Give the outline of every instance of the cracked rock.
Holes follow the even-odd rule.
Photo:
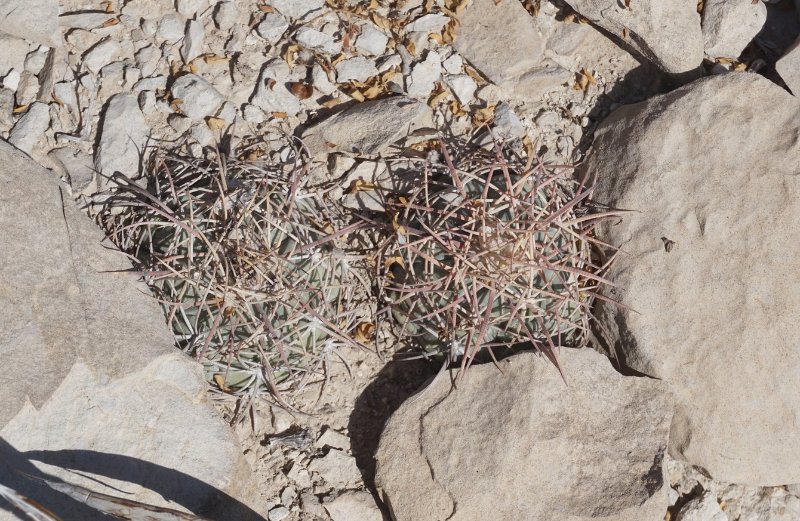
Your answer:
[[[209,116],[213,115],[220,107],[224,100],[223,96],[207,81],[203,78],[194,74],[187,74],[178,78],[174,83],[171,90],[173,98],[183,100],[179,106],[182,113],[196,121],[200,121]]]
[[[353,57],[339,62],[336,66],[336,77],[338,83],[345,83],[352,80],[364,82],[371,77],[375,76],[379,73],[374,62],[368,58],[364,57]]]
[[[3,0],[0,4],[0,32],[22,38],[35,43],[53,47],[60,47],[63,43],[58,21],[59,7],[57,0]]]
[[[49,106],[44,103],[35,102],[30,105],[27,111],[15,124],[9,135],[8,142],[24,152],[30,155],[34,147],[44,135],[45,131],[50,127],[50,115]]]
[[[117,94],[109,99],[98,131],[99,135],[98,143],[95,153],[95,167],[103,177],[99,178],[98,183],[102,188],[106,182],[106,177],[112,177],[117,171],[130,178],[138,178],[140,171],[140,163],[143,156],[149,133],[149,129],[140,110],[135,96],[131,94]]]
[[[233,1],[227,0],[218,3],[215,8],[213,16],[215,24],[220,31],[229,31],[236,24],[238,17],[238,11],[236,5]]]
[[[116,39],[108,37],[90,48],[83,56],[83,65],[90,71],[96,75],[106,65],[114,61],[120,57],[122,53],[122,47]]]
[[[300,110],[300,103],[297,97],[292,94],[286,86],[286,82],[291,72],[287,63],[281,59],[272,59],[262,70],[250,102],[268,113],[285,113],[290,116],[296,115]]]
[[[416,99],[424,99],[428,97],[433,90],[435,83],[441,78],[441,57],[436,51],[428,51],[425,60],[414,65],[407,80],[407,92],[408,96]]]
[[[325,0],[271,0],[270,5],[286,16],[293,19],[302,19],[321,10],[325,4]]]
[[[185,35],[182,47],[181,48],[181,56],[184,62],[185,63],[189,63],[202,53],[205,35],[203,26],[201,22],[192,20],[187,23]]]
[[[274,44],[278,42],[289,27],[288,21],[280,13],[275,12],[271,13],[267,13],[262,21],[257,25],[256,30],[257,34],[271,44]]]
[[[755,3],[732,0],[707,0],[703,11],[702,26],[706,55],[713,58],[719,57],[738,58],[748,44],[752,41],[762,28],[767,18],[767,9],[765,4],[760,1]]]
[[[426,104],[403,96],[387,98],[360,103],[334,115],[308,128],[303,134],[303,138],[312,156],[319,156],[327,153],[342,152],[358,155],[372,155],[379,154],[394,144],[403,140],[417,129],[432,127],[432,111]]]
[[[337,41],[332,37],[324,33],[307,27],[302,27],[297,33],[295,38],[298,44],[308,49],[330,54],[338,54],[341,50],[341,43]]]

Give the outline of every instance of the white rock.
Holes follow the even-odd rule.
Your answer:
[[[187,23],[185,37],[181,49],[181,56],[184,62],[185,63],[189,63],[202,53],[204,49],[203,47],[205,35],[203,25],[200,21],[192,20]]]
[[[561,349],[560,358],[569,385],[565,385],[558,370],[544,357],[528,352],[499,361],[502,374],[491,363],[472,367],[455,390],[447,377],[439,378],[394,413],[384,428],[376,456],[376,487],[397,521],[469,520],[584,521],[596,520],[635,521],[663,519],[667,504],[661,461],[669,432],[673,404],[661,383],[650,379],[625,377],[616,372],[606,357],[590,349]]]
[[[794,194],[800,190],[800,179],[794,175],[800,162],[800,142],[785,137],[800,131],[800,102],[770,81],[753,73],[734,73],[705,78],[662,96],[616,110],[596,132],[592,154],[585,162],[600,181],[592,199],[598,203],[629,210],[618,224],[601,227],[598,238],[624,247],[608,274],[617,287],[604,293],[622,306],[598,303],[597,316],[600,335],[626,366],[665,382],[676,394],[677,406],[671,429],[670,455],[702,468],[716,480],[765,486],[800,482],[800,433],[793,419],[800,417],[800,356],[793,317],[800,315],[800,302],[793,286],[787,284],[800,270],[800,201]]]
[[[179,114],[174,113],[169,115],[167,119],[167,123],[180,135],[182,135],[188,131],[192,127],[192,122],[191,118],[186,117]]]
[[[13,109],[15,108],[14,93],[11,89],[5,88],[0,88],[0,132],[4,132],[8,130],[12,127],[14,122],[13,113]]]
[[[286,85],[288,79],[291,72],[287,63],[281,59],[273,59],[262,69],[250,102],[268,113],[285,113],[290,116],[296,115],[300,110],[300,100],[290,92]]]
[[[202,12],[209,7],[209,0],[175,0],[176,10],[182,15],[187,18],[193,18],[198,12]]]
[[[88,189],[94,188],[96,191],[96,186],[94,182],[95,173],[93,160],[92,156],[79,150],[64,147],[52,150],[48,154],[55,164],[61,168],[65,176],[68,180],[74,194],[81,193]]]
[[[323,519],[326,515],[326,512],[317,496],[311,493],[305,492],[301,494],[301,504],[303,512]]]
[[[13,69],[19,71],[23,70],[26,57],[30,52],[32,47],[30,43],[22,39],[0,33],[0,46],[3,50],[0,54],[0,78],[4,77]]]
[[[443,14],[433,13],[421,16],[406,26],[405,29],[408,32],[440,33],[446,24],[450,22],[450,18]]]
[[[340,52],[342,48],[341,42],[336,41],[333,37],[319,31],[306,27],[304,27],[297,31],[295,38],[298,44],[308,49],[330,54],[336,54]]]
[[[627,35],[626,43],[668,73],[695,75],[703,60],[703,36],[696,2],[689,0],[660,0],[656,2],[643,1],[627,9],[624,3],[617,0],[566,0],[571,7],[594,24],[621,38],[624,31]]]
[[[317,447],[321,448],[330,447],[343,450],[350,450],[350,439],[349,437],[330,428],[326,428],[326,429],[316,442]]]
[[[79,104],[75,86],[73,82],[57,82],[53,88],[53,96],[59,100],[69,110],[71,114],[77,117],[79,110]]]
[[[221,119],[230,124],[234,121],[237,115],[236,105],[232,102],[229,101],[224,103],[218,112],[216,116]]]
[[[144,90],[150,90],[154,91],[159,90],[165,90],[167,86],[167,76],[160,75],[158,76],[151,76],[140,80],[135,83],[133,90],[137,92]]]
[[[59,47],[63,45],[63,41],[58,21],[59,11],[59,4],[57,0],[3,0],[0,4],[0,32],[28,40],[35,43],[52,47]]]
[[[336,85],[329,80],[327,72],[317,63],[315,63],[312,68],[312,81],[314,88],[324,95],[330,95],[337,91]]]
[[[302,19],[312,14],[317,14],[325,6],[325,0],[271,0],[270,5],[286,16],[293,19]]]
[[[370,493],[365,491],[347,491],[329,503],[323,504],[332,521],[383,521],[383,515],[377,506],[374,499]]]
[[[703,11],[702,26],[706,55],[713,58],[718,57],[738,58],[747,45],[752,41],[762,28],[767,18],[767,8],[763,2],[745,2],[734,0],[707,0]]]
[[[300,489],[306,489],[312,487],[312,481],[308,470],[302,467],[295,461],[287,474],[287,478],[294,482]]]
[[[473,78],[466,74],[458,74],[449,76],[446,81],[459,102],[463,105],[469,104],[474,99],[474,95],[477,88],[477,84]]]
[[[272,13],[267,13],[261,22],[256,26],[256,32],[269,43],[272,44],[278,43],[289,26],[288,22],[279,12],[274,12]]]
[[[35,102],[31,104],[26,112],[16,123],[10,133],[8,141],[10,143],[27,154],[31,154],[34,147],[44,136],[45,132],[50,127],[50,117],[49,106],[44,103]]]
[[[494,126],[495,130],[499,136],[504,139],[520,138],[526,135],[526,130],[523,124],[517,115],[507,103],[500,103],[495,110]]]
[[[306,129],[303,135],[303,139],[312,156],[318,156],[329,153],[341,152],[358,155],[362,154],[371,155],[379,154],[394,144],[400,142],[415,130],[432,126],[432,111],[426,104],[403,96],[394,97],[360,103],[338,113]]]
[[[177,13],[172,12],[163,16],[159,22],[156,34],[156,38],[161,41],[165,41],[169,43],[173,43],[178,41],[184,37],[184,31],[186,23],[185,19]]]
[[[21,71],[18,69],[12,69],[2,78],[3,87],[7,88],[13,91],[16,91],[19,85],[21,78]]]
[[[139,93],[138,100],[139,107],[143,114],[148,115],[155,112],[157,99],[154,91],[143,91]]]
[[[441,63],[445,71],[449,74],[459,74],[463,72],[463,59],[456,53],[454,53]]]
[[[214,147],[217,143],[216,137],[208,126],[203,124],[197,124],[191,127],[191,137],[199,144],[204,147]]]
[[[501,85],[509,81],[518,79],[520,75],[538,66],[543,52],[543,42],[534,20],[520,3],[504,1],[497,5],[494,0],[476,0],[460,13],[458,35],[453,45],[460,55],[492,82]]]
[[[19,81],[16,87],[16,92],[15,96],[17,105],[27,105],[33,102],[37,97],[40,88],[37,77],[33,74],[27,71],[22,71]]]
[[[101,188],[105,185],[107,178],[118,172],[130,178],[139,177],[141,160],[145,153],[144,148],[147,142],[149,130],[134,95],[130,94],[117,94],[108,101],[98,130],[99,136],[98,145],[95,152],[95,164],[99,173],[105,176],[98,181]]]
[[[146,78],[155,73],[158,68],[162,55],[158,48],[153,45],[149,45],[138,50],[135,54],[135,61],[141,72],[142,76]]]
[[[78,29],[91,30],[100,28],[106,22],[111,18],[111,14],[104,12],[78,12],[76,13],[68,13],[60,15],[58,19],[59,24],[62,29]]]
[[[283,506],[279,506],[270,510],[268,516],[268,521],[282,521],[287,518],[290,514],[289,510]]]
[[[25,70],[34,74],[39,74],[44,66],[47,59],[47,51],[37,50],[28,54],[25,59],[24,66]]]
[[[214,20],[216,27],[222,31],[229,31],[236,24],[238,17],[238,10],[234,1],[228,0],[217,3],[214,10]]]
[[[796,96],[800,94],[800,36],[787,50],[782,57],[776,63],[775,68],[788,87]]]
[[[800,497],[787,491],[787,487],[744,487],[740,485],[729,485],[719,492],[718,502],[723,503],[725,512],[729,519],[743,521],[794,521],[800,518]]]
[[[92,73],[96,74],[106,65],[120,58],[122,54],[122,47],[115,38],[109,37],[102,40],[91,48],[84,54],[82,63]]]
[[[383,73],[393,68],[399,68],[402,64],[402,57],[397,54],[391,54],[387,56],[378,60],[377,65],[379,72]]]
[[[722,510],[714,494],[706,492],[703,495],[690,501],[682,507],[675,521],[729,521],[728,517]]]
[[[256,106],[248,103],[244,105],[243,113],[243,117],[245,121],[256,124],[264,123],[266,116],[263,110]]]
[[[361,474],[356,464],[355,458],[342,451],[335,449],[330,449],[326,455],[313,459],[309,465],[308,469],[313,472],[317,473],[329,486],[341,489],[356,486],[361,480]]]
[[[355,44],[356,49],[362,52],[373,55],[381,55],[385,50],[389,39],[387,35],[371,23],[367,22],[360,26],[360,33],[357,38]]]
[[[428,51],[424,61],[420,62],[413,66],[410,76],[407,79],[407,93],[409,97],[422,100],[427,98],[433,90],[435,83],[441,78],[441,57],[436,51]]]
[[[179,106],[181,111],[195,121],[199,121],[214,114],[220,107],[224,100],[223,96],[207,81],[203,78],[194,74],[187,74],[178,78],[173,84],[171,90],[173,98],[183,100]]]
[[[337,82],[342,83],[355,80],[363,82],[379,73],[373,61],[365,57],[353,57],[339,62],[335,67]]]

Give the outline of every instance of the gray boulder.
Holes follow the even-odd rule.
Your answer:
[[[696,0],[672,0],[642,1],[632,0],[628,9],[622,0],[566,0],[570,6],[594,24],[609,32],[616,37],[621,38],[634,49],[665,71],[672,74],[683,74],[692,72],[699,68],[703,60],[704,42]]]
[[[599,129],[586,167],[598,176],[597,202],[628,210],[619,224],[602,227],[599,238],[623,247],[609,275],[618,286],[607,294],[623,306],[600,303],[598,314],[603,337],[628,367],[665,381],[676,396],[677,410],[671,429],[670,454],[702,468],[717,480],[764,486],[800,482],[800,393],[800,343],[795,326],[800,310],[797,282],[800,264],[800,102],[767,79],[751,73],[733,73],[700,80],[668,94],[615,111]]]
[[[478,519],[587,521],[592,520],[636,521],[662,518],[667,506],[661,463],[666,446],[672,409],[671,400],[658,381],[645,378],[625,377],[616,372],[606,358],[593,350],[567,350],[561,353],[568,386],[550,361],[529,352],[499,362],[502,373],[493,365],[473,366],[456,390],[446,376],[433,383],[427,390],[406,402],[390,419],[381,437],[377,454],[376,485],[396,521],[473,521]]]
[[[257,517],[234,498],[249,496],[250,472],[232,431],[212,409],[206,397],[206,387],[200,366],[176,350],[158,304],[136,280],[124,255],[103,244],[103,234],[66,195],[56,177],[5,142],[0,143],[0,276],[0,310],[0,353],[5,365],[0,377],[0,472],[4,482],[52,509],[63,519],[86,519],[74,504],[66,503],[7,468],[32,472],[29,461],[45,462],[48,474],[95,491],[120,496],[161,506],[169,506],[168,500],[192,511],[232,519]],[[65,467],[93,474],[103,482],[69,471]],[[8,515],[0,510],[0,519],[17,519]]]

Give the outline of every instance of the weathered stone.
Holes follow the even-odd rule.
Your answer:
[[[383,521],[383,516],[375,501],[370,493],[365,491],[348,491],[335,498],[333,501],[324,505],[332,521]]]
[[[435,84],[441,77],[441,57],[436,51],[428,51],[424,60],[419,62],[413,66],[410,74],[406,79],[408,96],[420,100],[426,100],[429,96],[434,88]]]
[[[297,33],[295,37],[298,44],[308,49],[330,54],[338,54],[341,50],[342,44],[331,36],[319,31],[306,27],[302,27]]]
[[[175,5],[178,12],[185,17],[190,18],[194,17],[209,7],[209,0],[176,0]]]
[[[79,150],[64,147],[55,149],[49,152],[48,155],[61,170],[69,182],[74,194],[78,194],[92,187],[97,188],[94,184],[94,165],[92,156]]]
[[[716,497],[711,492],[704,492],[701,496],[694,499],[685,504],[681,509],[677,517],[677,521],[729,521],[728,517],[721,509]]]
[[[196,121],[200,121],[209,116],[215,114],[222,104],[224,100],[223,96],[207,81],[203,78],[194,74],[187,74],[180,77],[173,83],[171,91],[174,98],[182,101],[179,105],[181,112]]]
[[[587,166],[600,180],[594,197],[599,203],[629,210],[619,224],[602,227],[600,238],[624,248],[608,275],[618,285],[606,295],[623,306],[599,303],[598,315],[602,336],[628,367],[665,381],[676,394],[677,408],[671,431],[670,449],[673,456],[703,468],[716,480],[765,486],[800,482],[800,433],[795,422],[800,413],[800,349],[793,319],[800,314],[800,297],[792,283],[800,269],[800,240],[794,240],[800,225],[799,177],[800,145],[794,137],[800,130],[800,102],[763,77],[749,73],[732,73],[700,80],[668,94],[615,111],[598,130]]]
[[[228,0],[220,1],[215,7],[213,16],[215,24],[220,31],[229,31],[235,24],[238,18],[238,10],[234,1]]]
[[[302,19],[312,14],[316,14],[322,9],[325,4],[325,0],[272,0],[270,5],[286,16],[293,19]]]
[[[7,80],[3,78],[13,69],[21,72],[24,68],[24,64],[26,56],[30,52],[31,46],[28,42],[22,39],[0,33],[0,46],[3,50],[0,54],[0,77],[5,87],[10,87]]]
[[[401,96],[377,100],[369,101],[352,106],[308,128],[303,134],[304,141],[312,155],[319,155],[327,153],[342,152],[371,155],[379,154],[395,143],[402,140],[416,129],[432,127],[432,111],[426,104]]]
[[[27,154],[31,154],[35,145],[44,137],[44,133],[50,127],[50,112],[47,104],[37,102],[30,105],[26,112],[15,124],[10,133],[8,141],[10,143]]]
[[[256,26],[256,32],[270,44],[274,44],[278,42],[289,27],[289,22],[279,13],[274,12],[266,14],[261,22]]]
[[[3,0],[0,4],[0,32],[28,40],[35,43],[52,47],[58,47],[64,44],[58,22],[59,10],[58,0]]]
[[[0,398],[0,470],[5,484],[22,491],[53,510],[61,519],[88,519],[74,510],[79,503],[53,502],[54,494],[9,470],[14,457],[49,463],[45,472],[75,484],[98,490],[98,477],[104,484],[102,491],[125,490],[124,497],[167,507],[170,500],[199,514],[221,519],[255,518],[252,512],[226,497],[248,493],[250,474],[230,429],[213,411],[206,397],[201,367],[177,351],[157,303],[135,277],[119,275],[132,268],[124,255],[104,245],[104,236],[62,190],[58,178],[7,144],[0,141],[0,228],[0,277],[4,282],[0,288],[0,349],[6,368],[0,376],[3,392]],[[82,472],[90,472],[95,478],[81,477]]]
[[[338,83],[345,83],[352,80],[364,82],[370,78],[377,75],[378,71],[374,62],[368,58],[359,56],[340,61],[335,68]]]
[[[618,0],[567,0],[568,4],[591,22],[614,35],[624,39],[632,48],[667,72],[674,74],[694,73],[701,65],[703,58],[703,38],[696,0],[660,0],[656,2],[632,2],[630,8]]]
[[[260,74],[250,102],[268,113],[284,113],[290,116],[296,115],[300,110],[300,103],[297,97],[288,89],[287,82],[291,72],[287,63],[281,59],[273,59],[265,65]]]
[[[406,402],[390,419],[383,432],[377,454],[376,486],[397,521],[504,519],[547,520],[640,520],[661,519],[666,507],[661,461],[666,446],[672,409],[671,400],[660,383],[652,379],[625,377],[617,373],[604,356],[590,349],[561,351],[561,358],[568,386],[550,361],[528,352],[500,361],[501,374],[494,365],[473,366],[455,389],[447,377],[439,378],[422,393]]]
[[[116,39],[110,37],[101,41],[89,49],[83,56],[83,65],[95,75],[106,65],[119,58],[122,53],[122,48]]]
[[[498,4],[493,0],[475,0],[472,4],[461,12],[459,16],[460,25],[453,45],[462,57],[494,83],[500,85],[517,79],[524,73],[538,65],[543,51],[543,43],[536,28],[535,21],[528,13],[520,2],[504,1]]]
[[[702,21],[702,29],[705,45],[705,54],[712,58],[719,57],[738,58],[747,45],[752,41],[762,28],[767,18],[767,8],[763,2],[743,2],[736,0],[707,0],[704,7]]]
[[[360,51],[373,55],[381,55],[385,50],[389,40],[388,36],[379,29],[369,22],[366,22],[360,26],[360,32],[355,43],[356,48]]]
[[[203,24],[195,20],[190,20],[187,24],[184,38],[180,53],[184,63],[189,63],[197,57],[203,52],[203,47],[205,36]]]
[[[144,148],[149,135],[149,129],[140,110],[135,96],[131,94],[118,94],[109,99],[99,129],[99,140],[95,152],[95,163],[97,170],[101,175],[98,182],[101,188],[105,186],[106,179],[118,172],[130,178],[139,177],[141,160],[145,152]]]
[[[309,470],[318,474],[329,486],[337,488],[346,488],[356,486],[361,479],[361,475],[356,463],[355,458],[340,450],[334,449],[330,449],[326,455],[313,459],[308,467]]]

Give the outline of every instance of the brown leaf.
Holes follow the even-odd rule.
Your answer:
[[[12,112],[13,114],[17,114],[24,113],[27,109],[29,105],[25,104],[15,107]]]
[[[377,85],[361,91],[361,93],[366,100],[371,100],[376,98],[384,92],[383,88]]]
[[[272,13],[274,12],[274,8],[272,6],[266,5],[260,5],[259,8],[260,11],[264,13]]]
[[[313,93],[313,86],[300,82],[291,82],[289,85],[289,89],[292,94],[301,100],[307,99],[311,97]]]
[[[211,65],[215,64],[226,63],[230,61],[229,57],[225,56],[220,56],[213,54],[208,54],[203,57],[203,59],[206,63]]]
[[[221,374],[218,373],[213,375],[213,379],[216,384],[221,391],[225,392],[230,392],[230,388],[227,386],[223,377]]]
[[[357,342],[362,343],[369,343],[372,339],[374,335],[375,331],[375,325],[370,322],[362,322],[357,325],[355,332],[354,338]]]
[[[272,112],[271,115],[273,118],[280,119],[287,119],[288,117],[288,113],[284,112]]]
[[[207,117],[206,121],[209,128],[216,131],[222,130],[228,125],[224,119],[216,117]],[[234,309],[232,308],[225,308],[228,309]]]
[[[182,106],[184,102],[183,100],[179,98],[174,98],[170,104],[171,109],[176,112],[181,112],[181,106]]]
[[[624,0],[624,4],[626,8],[626,9],[631,10],[631,0]]]
[[[107,20],[100,26],[103,28],[111,27],[116,25],[120,23],[118,18],[112,18]]]
[[[362,179],[355,179],[348,188],[347,193],[356,193],[364,191],[368,191],[376,189],[378,187],[373,183],[369,182]]]
[[[321,107],[322,106],[329,109],[334,107],[342,103],[343,101],[341,98],[337,97],[333,97],[321,103]]]
[[[103,10],[107,13],[113,13],[114,11],[114,5],[112,1],[106,1],[101,3],[101,6],[103,6]]]

